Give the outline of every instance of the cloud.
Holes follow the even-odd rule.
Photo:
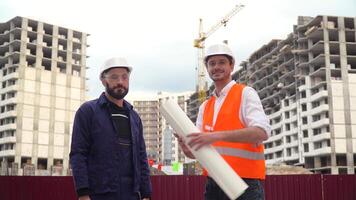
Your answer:
[[[197,51],[192,47],[193,40],[198,34],[199,17],[203,19],[204,30],[208,29],[215,24],[234,7],[236,3],[242,3],[247,6],[234,16],[226,27],[222,27],[217,31],[206,41],[207,45],[227,39],[237,58],[237,63],[247,59],[250,54],[273,39],[284,39],[291,33],[299,15],[310,16],[315,16],[319,14],[349,16],[355,16],[356,4],[355,0],[302,0],[298,1],[288,0],[271,0],[267,1],[255,0],[227,1],[185,0],[175,1],[153,0],[149,1],[131,0],[106,0],[102,2],[81,0],[72,1],[68,0],[57,1],[37,0],[2,0],[0,14],[2,21],[6,21],[18,15],[89,33],[88,44],[89,43],[87,65],[91,68],[87,71],[89,92],[89,96],[98,96],[103,89],[98,79],[98,69],[105,59],[114,56],[126,56],[135,68],[132,75],[130,92],[136,92],[141,90],[154,92],[163,91],[183,91],[195,89],[197,58]]]

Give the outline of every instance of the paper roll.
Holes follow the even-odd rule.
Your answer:
[[[214,179],[214,180],[220,187],[230,199],[235,199],[239,197],[247,189],[247,185],[233,170],[226,162],[216,150],[211,145],[207,145],[196,151],[188,146],[190,150],[195,157],[208,172],[210,177]],[[191,121],[177,103],[172,100],[166,100],[160,105],[160,110],[163,115],[168,122],[177,133],[187,141],[186,136],[191,133],[201,132]]]

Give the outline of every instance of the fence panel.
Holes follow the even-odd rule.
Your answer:
[[[58,177],[22,176],[0,176],[0,199],[3,200],[49,200],[47,199],[56,200],[75,200],[76,198],[73,181],[72,177],[68,176]]]
[[[325,175],[323,176],[324,196],[324,200],[355,200],[356,198],[356,175]]]
[[[317,175],[272,175],[267,177],[264,183],[266,200],[356,200],[356,175]],[[0,176],[0,200],[67,200],[77,200],[74,188],[73,179],[71,176],[60,176],[56,177],[50,176]],[[153,189],[152,200],[202,200],[203,196],[206,177],[200,176],[151,176],[152,185]]]
[[[292,200],[322,200],[321,196],[322,192],[321,179],[321,175],[271,175],[266,177],[265,186],[265,192],[266,200],[287,200],[285,199]]]
[[[152,200],[167,200],[165,199],[174,200],[194,200],[203,199],[203,195],[206,177],[200,176],[182,176],[179,175],[175,176],[151,176],[152,185],[153,189]]]

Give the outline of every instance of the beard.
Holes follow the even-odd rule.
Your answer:
[[[106,92],[112,97],[118,100],[122,100],[128,93],[128,91],[129,89],[120,84],[119,84],[115,86],[110,88],[110,87],[106,82]]]

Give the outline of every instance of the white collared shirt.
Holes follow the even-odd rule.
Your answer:
[[[264,111],[259,97],[256,91],[251,87],[247,86],[243,88],[242,96],[241,105],[239,113],[238,112],[241,122],[247,127],[259,127],[263,129],[269,137],[271,133],[271,127],[268,119]],[[233,80],[227,84],[221,91],[219,96],[216,95],[216,89],[213,93],[216,99],[215,100],[214,108],[213,127],[216,122],[217,116],[224,101],[227,95],[231,88],[236,82]],[[201,131],[202,129],[203,119],[203,115],[205,107],[207,100],[200,106],[196,124],[196,125]]]

